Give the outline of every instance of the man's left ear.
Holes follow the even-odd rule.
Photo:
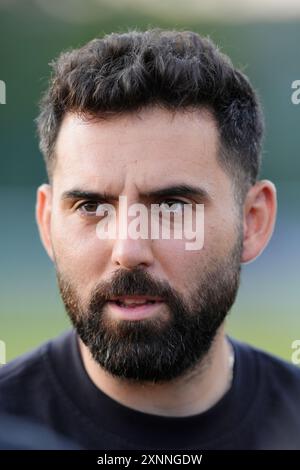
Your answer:
[[[241,262],[246,263],[252,261],[259,256],[267,245],[272,235],[275,224],[277,208],[277,204],[276,189],[273,183],[267,180],[260,180],[250,188],[245,199],[244,208],[244,219],[243,217],[244,230],[243,249]]]

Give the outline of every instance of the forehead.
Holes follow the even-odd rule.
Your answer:
[[[107,120],[88,120],[73,114],[68,114],[63,120],[56,144],[56,161],[53,178],[53,183],[63,187],[76,186],[88,189],[106,189],[120,194],[126,185],[133,184],[144,191],[150,191],[152,187],[175,182],[201,184],[208,189],[219,184],[224,177],[224,173],[217,159],[219,145],[217,127],[212,115],[207,111],[188,112],[178,111],[174,113],[154,107],[135,114],[126,114],[120,117],[114,117]]]

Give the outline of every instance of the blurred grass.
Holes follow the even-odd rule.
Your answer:
[[[237,339],[247,342],[264,350],[280,356],[290,362],[292,352],[291,345],[294,340],[300,338],[300,334],[297,334],[299,323],[298,318],[293,319],[289,318],[289,322],[284,323],[279,315],[272,311],[255,312],[248,310],[239,311],[238,301],[228,318],[227,325],[227,330],[228,334]],[[37,346],[41,343],[54,337],[59,334],[64,330],[70,327],[70,323],[65,313],[62,305],[53,310],[45,309],[45,305],[41,303],[40,308],[35,311],[31,309],[29,314],[18,315],[12,314],[1,318],[1,339],[5,341],[6,345],[7,362],[8,361]]]
[[[7,361],[37,346],[42,342],[55,336],[65,329],[71,327],[59,296],[53,267],[46,255],[39,239],[34,217],[35,188],[8,187],[4,188],[0,186],[0,211],[3,222],[0,232],[1,265],[0,276],[0,339],[6,343]],[[295,339],[300,339],[299,298],[299,277],[300,253],[298,248],[300,223],[296,216],[299,197],[299,185],[279,185],[280,210],[275,232],[269,245],[261,256],[251,264],[243,266],[241,284],[236,302],[228,318],[228,333],[235,337],[290,360],[292,352],[291,345]]]

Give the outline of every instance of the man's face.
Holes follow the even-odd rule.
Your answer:
[[[126,115],[105,120],[84,120],[73,114],[67,115],[62,124],[56,146],[56,162],[53,175],[51,210],[51,234],[52,256],[55,261],[61,293],[68,312],[82,340],[89,348],[95,360],[108,371],[117,376],[140,381],[165,381],[177,377],[198,364],[209,349],[218,330],[233,302],[238,288],[242,245],[242,222],[235,202],[232,180],[217,161],[218,137],[216,124],[208,112],[187,113],[181,112],[174,114],[154,107],[134,115]],[[204,247],[200,250],[187,251],[185,239],[142,239],[120,238],[101,240],[96,235],[97,218],[96,210],[103,202],[112,204],[118,213],[120,195],[127,197],[127,205],[142,203],[146,205],[176,202],[179,211],[184,203],[204,204]],[[162,195],[153,192],[177,186],[199,188],[199,192],[178,194],[174,189]],[[147,305],[129,306],[129,301],[141,302],[147,300]],[[88,193],[105,195],[105,200],[97,200]]]

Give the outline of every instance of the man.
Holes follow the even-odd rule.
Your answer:
[[[30,418],[51,428],[87,449],[255,449],[300,448],[300,372],[296,367],[227,337],[224,330],[225,318],[234,302],[239,284],[241,264],[254,260],[265,249],[273,230],[276,213],[276,191],[271,181],[258,181],[263,123],[259,102],[250,83],[210,41],[194,33],[153,30],[140,33],[114,34],[90,42],[82,48],[61,55],[55,63],[50,86],[42,102],[38,125],[41,147],[47,166],[50,182],[38,188],[36,214],[42,241],[55,266],[62,299],[74,327],[71,331],[5,366],[0,375],[0,410]],[[163,225],[168,217],[174,237],[125,236],[120,227],[133,219],[131,209],[137,203],[151,214],[152,206],[159,207],[157,222]],[[204,244],[193,249],[187,249],[187,235],[178,236],[175,215],[189,221],[184,208],[190,207],[192,216],[204,205]],[[114,211],[119,217],[112,222],[110,216]],[[145,224],[148,218],[140,218],[139,225]],[[130,209],[125,212],[123,200]]]

